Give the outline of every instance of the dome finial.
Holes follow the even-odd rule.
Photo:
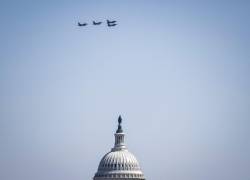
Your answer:
[[[122,123],[122,119],[120,114],[118,118],[118,123],[121,124]]]
[[[119,115],[118,120],[118,128],[116,132],[117,133],[122,133],[123,132],[122,127],[121,125],[122,121],[121,115]]]

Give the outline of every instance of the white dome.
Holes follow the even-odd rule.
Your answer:
[[[121,150],[119,151],[112,151],[106,154],[102,159],[99,165],[98,170],[98,171],[107,170],[128,170],[136,171],[140,170],[139,164],[137,160],[134,155],[127,150]]]
[[[102,178],[102,177],[111,178],[129,178],[144,179],[143,173],[142,173],[138,162],[134,155],[131,153],[126,149],[116,151],[112,151],[106,154],[102,159],[99,165],[97,173],[95,175],[95,179]]]
[[[144,176],[141,170],[138,162],[136,158],[133,154],[128,151],[124,143],[124,138],[125,134],[124,134],[120,125],[121,121],[120,119],[118,129],[115,134],[115,144],[114,148],[102,158],[99,164],[98,169],[94,177],[94,180],[101,180],[106,179],[104,180],[115,179],[113,180],[120,179],[130,179],[145,180]]]

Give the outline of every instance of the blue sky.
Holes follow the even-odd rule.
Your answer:
[[[250,3],[245,1],[105,1],[0,1],[0,18],[1,22],[0,35],[0,162],[0,179],[5,180],[53,180],[58,179],[63,180],[72,179],[79,180],[92,178],[102,156],[112,148],[114,141],[113,134],[116,130],[118,114],[121,114],[124,120],[123,124],[128,149],[137,156],[147,179],[171,180],[222,180],[249,179],[250,153],[250,108],[250,42],[249,38],[250,28]],[[117,20],[118,26],[109,28],[104,25],[79,28],[76,23],[95,20],[105,21],[106,19]]]

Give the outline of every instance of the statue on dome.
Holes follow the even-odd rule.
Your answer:
[[[123,132],[122,127],[121,125],[122,121],[121,115],[119,115],[118,120],[119,125],[118,123],[118,128],[116,132],[117,133],[122,133]]]
[[[122,123],[122,119],[120,114],[118,118],[118,123],[121,124]]]

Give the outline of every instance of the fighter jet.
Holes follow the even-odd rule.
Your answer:
[[[107,20],[107,23],[108,27],[114,26],[118,25],[116,23],[116,21],[111,21]]]
[[[93,21],[93,25],[99,25],[103,22],[97,22]]]
[[[108,27],[116,26],[118,24],[108,24]]]
[[[78,22],[78,26],[86,26],[88,24],[86,23],[82,23]]]
[[[111,21],[107,20],[107,23],[116,23],[116,21]]]

